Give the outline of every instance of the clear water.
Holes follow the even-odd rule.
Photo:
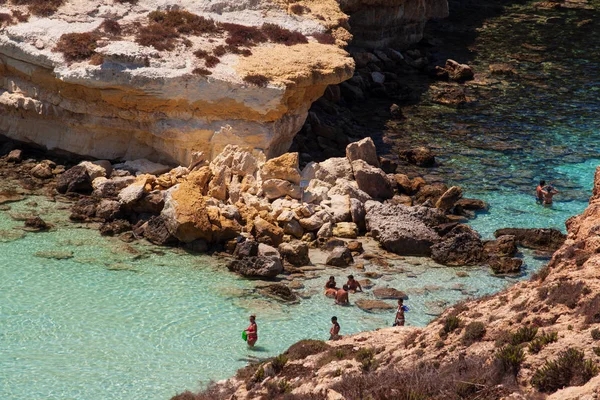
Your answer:
[[[337,307],[322,295],[323,278],[308,280],[300,303],[286,306],[254,294],[256,282],[240,279],[226,271],[220,260],[189,255],[181,251],[123,244],[120,240],[100,237],[95,229],[80,229],[69,223],[61,205],[37,198],[38,206],[27,206],[28,199],[0,212],[0,397],[4,399],[165,399],[186,389],[195,390],[210,380],[225,379],[250,360],[278,354],[302,338],[327,339],[331,315],[338,315],[344,334],[390,326],[394,312],[366,313],[355,307]],[[491,62],[509,61],[507,54],[523,51],[521,43],[553,45],[544,63],[519,63],[521,76],[503,79],[500,86],[470,88],[479,100],[475,105],[459,110],[428,103],[426,92],[423,105],[407,111],[408,121],[388,124],[390,137],[399,145],[428,144],[438,148],[440,167],[425,172],[430,180],[444,180],[464,186],[467,196],[482,198],[491,204],[490,212],[479,214],[471,224],[487,238],[500,227],[564,227],[565,219],[584,210],[590,192],[595,166],[600,163],[600,95],[600,33],[598,17],[583,31],[575,23],[588,17],[591,11],[562,11],[561,35],[541,22],[558,11],[532,11],[525,5],[507,7],[506,14],[491,20],[473,43],[466,59],[480,71]],[[519,279],[526,278],[545,262],[524,251],[525,269],[520,277],[500,278],[491,276],[485,268],[443,268],[421,259],[390,260],[393,266],[373,283],[409,292],[408,325],[424,326],[443,306],[465,298],[495,292]],[[35,211],[58,228],[53,232],[23,234],[9,214]],[[532,194],[539,178],[555,181],[561,192],[553,209],[536,206]],[[240,337],[250,313],[258,314],[259,348],[249,351]],[[61,261],[34,256],[39,251],[72,251],[73,258]],[[514,23],[514,14],[541,16],[536,23]],[[324,270],[314,273],[322,277],[334,274],[340,281],[349,271]],[[469,276],[460,278],[456,271],[465,271]],[[351,296],[351,301],[370,295]],[[350,269],[359,278],[362,271]],[[598,1],[589,2],[598,10]],[[377,269],[367,264],[367,272]]]

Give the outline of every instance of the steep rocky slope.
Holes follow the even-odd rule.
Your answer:
[[[132,0],[128,1],[99,0],[95,1],[61,0],[47,2],[10,0],[0,5],[0,74],[3,78],[0,97],[3,116],[0,122],[0,133],[15,139],[97,158],[146,158],[162,162],[189,163],[192,152],[203,151],[210,159],[229,143],[243,144],[262,150],[271,157],[287,150],[294,135],[302,125],[312,102],[321,96],[328,85],[338,83],[352,76],[354,62],[341,47],[351,37],[346,29],[346,18],[335,1],[316,2],[315,8],[290,9],[284,2],[270,1],[237,2]]]
[[[231,380],[211,388],[204,394],[183,393],[176,399],[243,398],[349,399],[459,398],[512,399],[596,399],[600,393],[600,377],[597,372],[600,361],[600,240],[597,234],[600,218],[600,167],[596,173],[593,195],[585,212],[567,221],[568,239],[554,255],[550,263],[530,281],[521,282],[498,294],[460,304],[449,310],[423,329],[408,327],[385,328],[374,332],[365,332],[329,342],[307,341],[296,344],[285,354],[269,362],[248,367]]]

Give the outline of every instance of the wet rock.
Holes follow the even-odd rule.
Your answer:
[[[252,231],[253,236],[255,237],[257,241],[273,246],[278,246],[282,243],[284,234],[283,229],[278,226],[271,223],[262,218],[258,217],[254,220],[254,225]]]
[[[173,244],[177,242],[177,238],[171,234],[163,217],[161,216],[153,216],[144,224],[143,235],[147,240],[154,244],[159,245],[168,245]]]
[[[77,165],[71,168],[59,176],[57,180],[56,189],[60,194],[71,193],[90,193],[92,190],[92,181],[85,167]]]
[[[183,247],[189,252],[197,254],[205,253],[209,250],[208,244],[206,241],[199,239],[192,242],[186,243]]]
[[[490,64],[488,68],[489,68],[490,73],[493,75],[515,75],[516,73],[515,67],[513,65],[505,63],[497,63],[495,64]]]
[[[114,200],[102,199],[96,208],[96,216],[103,219],[107,221],[111,221],[116,219],[120,217],[121,211],[121,204],[117,201]]]
[[[460,207],[466,210],[475,211],[484,210],[488,210],[489,206],[485,201],[477,199],[464,198],[460,198],[455,204],[456,207]]]
[[[38,216],[33,216],[35,217],[28,218],[25,222],[25,227],[27,230],[34,231],[44,231],[49,229],[50,228],[48,224],[42,219]]]
[[[354,240],[352,241],[347,242],[346,246],[348,249],[349,250],[354,253],[363,253],[363,246],[361,242]]]
[[[36,165],[31,169],[30,174],[34,177],[39,179],[43,179],[43,180],[52,178],[53,177],[52,168],[46,163],[43,162]]]
[[[396,309],[393,305],[389,304],[384,301],[380,300],[371,300],[361,299],[356,301],[355,302],[356,306],[360,308],[361,310],[369,312],[378,311],[384,311]]]
[[[231,271],[246,277],[275,278],[279,274],[283,272],[283,267],[281,261],[275,259],[275,258],[263,256],[251,256],[233,260],[226,267]]]
[[[446,87],[441,90],[438,90],[432,97],[433,102],[440,104],[458,106],[468,103],[472,100],[466,96],[465,88],[459,87],[454,87]]]
[[[299,185],[301,177],[299,167],[299,162],[298,153],[294,152],[295,153],[285,153],[284,155],[268,160],[261,168],[261,176],[264,181],[271,179],[277,179],[291,182],[296,185]]]
[[[328,265],[339,267],[346,267],[354,262],[352,255],[349,249],[345,247],[336,247],[327,258],[326,263]]]
[[[359,141],[351,143],[346,147],[346,155],[347,159],[351,162],[358,160],[362,160],[374,167],[378,167],[380,166],[376,151],[375,145],[370,137],[368,137]]]
[[[394,300],[401,299],[406,300],[409,298],[405,292],[392,288],[376,288],[372,291],[374,296],[379,299],[396,299]]]
[[[39,251],[32,254],[36,257],[51,259],[59,260],[63,260],[73,258],[73,252],[69,251]]]
[[[298,240],[294,240],[288,243],[284,243],[280,244],[278,248],[280,253],[283,260],[290,264],[298,267],[303,266],[310,265],[311,263],[309,256],[309,246],[304,242]]]
[[[452,209],[457,201],[462,197],[462,189],[457,186],[453,186],[445,192],[442,195],[435,204],[435,207],[442,210],[446,212]]]
[[[397,161],[391,159],[386,157],[379,157],[379,161],[380,167],[386,174],[391,174],[395,173],[398,167],[398,165]]]
[[[444,184],[438,183],[428,185],[423,185],[415,195],[415,201],[420,204],[425,204],[423,203],[429,202],[432,204],[436,204],[437,202],[448,189]]]
[[[492,240],[484,242],[484,247],[486,254],[491,255],[502,257],[514,257],[517,252],[517,244],[516,239],[514,235],[505,235],[499,236],[496,240]]]
[[[122,177],[116,177],[109,179],[102,177],[97,178],[92,181],[93,195],[100,197],[115,197],[124,189],[135,182],[136,178],[132,176],[124,176]]]
[[[19,201],[23,200],[25,197],[22,195],[13,190],[0,190],[0,204]]]
[[[425,147],[420,147],[407,150],[401,150],[398,155],[402,159],[411,164],[416,165],[422,167],[433,167],[435,164],[435,156],[433,152],[429,149]]]
[[[359,188],[373,198],[382,199],[386,199],[390,198],[394,195],[392,185],[386,174],[380,169],[372,166],[361,160],[352,161],[352,168],[354,172],[354,176]]]
[[[358,228],[356,224],[352,222],[341,222],[334,225],[333,230],[333,236],[342,238],[355,239],[358,235]]]
[[[98,203],[97,199],[88,197],[81,199],[71,207],[71,214],[69,218],[74,221],[84,221],[94,217],[96,215],[96,211]]]
[[[512,274],[520,272],[523,261],[517,258],[505,257],[493,256],[488,259],[488,264],[495,274]]]
[[[118,235],[124,232],[131,230],[131,225],[128,221],[124,220],[114,220],[116,221],[107,222],[103,224],[99,228],[101,235],[108,236],[113,236]]]
[[[410,179],[407,175],[403,174],[396,174],[395,173],[394,178],[397,188],[399,192],[405,194],[410,195],[414,194],[413,185]]]
[[[422,207],[409,207],[401,205],[377,204],[369,209],[366,216],[367,229],[371,232],[372,236],[381,243],[386,250],[402,255],[419,255],[428,256],[431,252],[431,246],[440,241],[440,236],[431,228],[447,221],[446,217],[439,210]]]
[[[294,291],[287,286],[283,284],[278,283],[263,287],[259,289],[259,293],[265,296],[281,301],[288,303],[293,302],[297,302],[298,298]]]
[[[513,235],[518,245],[537,250],[556,251],[563,244],[567,236],[556,229],[543,229],[505,228],[496,231],[493,235],[497,238],[504,235]]]
[[[396,104],[392,104],[390,107],[390,114],[393,118],[398,119],[403,119],[404,117],[401,107]]]
[[[445,265],[459,266],[466,265],[474,265],[480,263],[484,258],[483,245],[478,233],[466,225],[458,225],[444,236],[440,242],[431,247],[431,258],[438,263]]]
[[[458,82],[462,82],[474,79],[474,73],[471,67],[465,64],[461,64],[453,60],[448,59],[443,70],[447,72],[450,79]]]
[[[22,159],[22,150],[18,149],[16,149],[11,151],[10,151],[6,158],[7,162],[16,163],[20,162]]]
[[[259,243],[256,241],[248,239],[238,243],[234,251],[233,256],[239,259],[256,256],[258,255],[258,249]]]

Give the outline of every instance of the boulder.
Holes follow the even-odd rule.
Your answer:
[[[108,236],[112,236],[120,234],[127,231],[131,231],[131,225],[128,221],[120,219],[122,220],[117,220],[106,222],[100,226],[99,230],[101,235]]]
[[[296,302],[298,299],[297,295],[287,286],[280,283],[270,285],[266,286],[259,289],[258,292],[263,295],[281,301],[288,303],[291,302]]]
[[[333,225],[331,222],[327,222],[322,225],[322,227],[318,230],[317,235],[316,235],[318,239],[327,239],[332,237],[333,233]]]
[[[79,165],[85,167],[91,179],[93,180],[99,177],[104,177],[109,178],[112,172],[112,166],[110,162],[106,160],[101,160],[97,161],[84,161],[78,164]]]
[[[372,236],[381,243],[386,250],[402,255],[430,256],[431,252],[431,247],[440,241],[440,237],[432,228],[448,220],[440,210],[423,207],[409,207],[401,205],[375,204],[367,208],[366,222],[367,230],[371,232]]]
[[[523,262],[521,259],[516,258],[506,257],[493,256],[488,259],[488,264],[495,274],[512,274],[519,273]]]
[[[393,204],[399,204],[407,206],[412,206],[413,204],[413,200],[410,196],[404,195],[396,195],[390,199],[386,200],[386,203]]]
[[[213,229],[208,214],[205,199],[193,184],[188,182],[184,182],[168,190],[165,199],[165,204],[161,214],[171,234],[184,243],[188,243],[198,239],[202,239],[208,242],[213,242]]]
[[[131,210],[136,213],[160,214],[164,207],[165,201],[165,192],[163,191],[156,190],[148,193],[144,192],[139,200],[135,202],[131,205]]]
[[[330,158],[318,164],[315,171],[315,178],[333,185],[336,183],[336,180],[342,178],[350,181],[354,179],[354,177],[351,165],[347,158],[343,157],[344,158]]]
[[[288,263],[297,267],[310,265],[311,263],[309,256],[309,248],[308,244],[299,240],[294,240],[288,243],[283,243],[279,245],[279,251],[283,260]]]
[[[299,239],[300,238],[304,235],[304,231],[302,227],[298,221],[294,219],[283,223],[282,227],[285,234],[293,236]]]
[[[346,267],[354,262],[352,255],[349,249],[345,247],[336,247],[332,251],[327,258],[326,263],[327,265],[339,267]]]
[[[271,223],[260,217],[257,217],[254,221],[254,225],[252,231],[253,236],[255,237],[257,241],[273,246],[278,246],[282,243],[284,234],[283,229],[278,226]]]
[[[146,179],[138,179],[134,183],[121,190],[118,195],[119,202],[126,207],[133,206],[137,202],[144,196],[145,192]]]
[[[461,64],[453,60],[447,59],[444,69],[448,73],[448,77],[452,80],[459,82],[463,82],[468,80],[472,80],[474,77],[474,73],[471,67],[465,64]]]
[[[394,177],[398,191],[401,193],[405,194],[410,195],[414,194],[413,185],[410,179],[407,175],[403,174],[395,174]]]
[[[210,164],[210,170],[216,171],[226,167],[235,175],[254,175],[258,169],[259,163],[264,161],[264,155],[260,153],[254,153],[236,145],[228,144],[213,160]],[[195,164],[201,166],[201,160],[205,157],[199,155],[198,160]]]
[[[237,244],[234,251],[233,256],[238,259],[242,259],[247,257],[251,257],[258,256],[259,242],[252,240],[245,240],[238,243]]]
[[[40,179],[49,179],[53,177],[52,169],[51,166],[46,163],[43,162],[36,165],[30,170],[30,174],[34,177]]]
[[[171,167],[161,164],[152,162],[146,159],[136,159],[138,160],[127,161],[123,164],[115,165],[115,168],[119,168],[126,169],[132,172],[137,175],[144,174],[159,175],[170,171]]]
[[[363,246],[361,242],[359,241],[354,240],[352,241],[347,242],[346,246],[351,252],[355,253],[363,253]]]
[[[92,181],[93,195],[100,197],[115,197],[124,189],[135,182],[136,178],[132,176],[125,176],[123,177],[116,177],[109,179],[102,177],[97,178]]]
[[[59,193],[63,194],[72,192],[81,193],[88,193],[92,191],[92,181],[84,166],[74,166],[59,176],[57,180],[56,188]]]
[[[436,183],[431,185],[427,184],[423,185],[418,191],[415,196],[415,200],[418,204],[422,204],[428,202],[435,204],[448,189],[444,184],[440,183]]]
[[[34,216],[34,217],[27,218],[24,225],[27,230],[34,231],[44,231],[49,229],[50,227],[43,219],[38,216]]]
[[[231,170],[227,167],[223,166],[218,169],[213,171],[213,175],[208,186],[208,196],[222,201],[227,201],[227,185],[231,180]]]
[[[351,198],[350,201],[351,205],[350,210],[352,220],[356,225],[359,231],[365,231],[366,229],[365,219],[366,213],[363,203],[357,199]]]
[[[308,187],[304,190],[303,201],[307,203],[319,203],[329,198],[328,193],[331,187],[331,185],[323,181],[316,179],[311,179]]]
[[[233,260],[226,267],[231,271],[246,277],[267,278],[273,278],[284,271],[281,261],[272,257],[260,256],[251,256]]]
[[[154,244],[159,245],[168,245],[173,244],[177,242],[177,238],[171,234],[168,228],[163,216],[152,216],[144,225],[143,232],[143,236],[149,241]]]
[[[386,199],[391,198],[394,194],[392,185],[386,174],[380,169],[372,166],[361,160],[352,161],[352,167],[355,179],[358,185],[358,188],[365,192],[371,197],[379,199]]]
[[[445,235],[439,243],[435,244],[431,247],[431,258],[438,263],[445,265],[459,266],[466,265],[474,265],[480,263],[484,258],[483,245],[478,233],[466,225],[458,225]]]
[[[10,151],[6,158],[7,162],[16,163],[20,162],[22,159],[22,150],[18,149],[16,149],[11,151]]]
[[[452,209],[456,203],[462,196],[462,189],[457,186],[453,186],[445,192],[442,195],[435,204],[435,207],[442,210],[446,212]]]
[[[395,300],[400,299],[407,300],[408,298],[407,294],[394,288],[376,288],[372,291],[374,296],[379,299],[393,299]]]
[[[333,228],[333,236],[342,238],[355,239],[358,235],[358,229],[357,225],[353,222],[340,222],[335,224]]]
[[[380,167],[386,174],[391,174],[395,173],[398,167],[398,163],[396,160],[388,158],[389,157],[379,157],[379,161]]]
[[[356,301],[355,302],[356,306],[363,310],[368,312],[377,311],[384,311],[396,309],[394,305],[389,304],[384,301],[380,300],[371,300],[361,299]]]
[[[484,244],[484,249],[486,253],[490,256],[509,257],[514,257],[518,251],[516,239],[514,235],[504,235],[500,236],[495,240],[486,241]]]
[[[96,214],[96,210],[98,203],[98,199],[90,198],[86,197],[77,201],[71,208],[71,212],[70,219],[74,221],[84,221],[90,218],[93,218]]]
[[[99,202],[96,208],[96,217],[101,218],[107,221],[111,221],[120,217],[121,205],[118,201],[112,200],[104,199]]]
[[[509,228],[505,228],[496,231],[493,235],[497,238],[504,235],[511,235],[515,237],[517,244],[527,248],[538,250],[555,251],[559,249],[566,239],[566,235],[555,229],[543,229]]]
[[[299,167],[299,159],[297,151],[292,153],[286,153],[281,156],[268,160],[261,168],[261,177],[264,181],[272,179],[284,180],[292,183],[295,185],[299,185],[301,179],[301,175]]]
[[[363,203],[369,200],[371,200],[371,196],[359,188],[356,182],[343,179],[338,179],[335,184],[327,193],[327,197],[330,197],[336,195],[348,196],[352,199],[356,199]]]
[[[400,158],[411,164],[416,165],[422,167],[433,167],[435,164],[435,156],[433,152],[429,149],[425,147],[419,147],[411,149],[405,150],[401,150],[398,154]]]
[[[351,219],[351,200],[349,196],[345,195],[332,195],[328,201],[323,201],[320,206],[329,214],[330,218],[328,221],[334,223],[348,221]]]
[[[489,206],[485,201],[477,199],[463,198],[462,198],[456,202],[455,206],[457,207],[461,207],[462,209],[471,211],[486,210],[490,207]]]
[[[276,179],[270,179],[263,181],[262,188],[264,196],[268,199],[271,200],[287,196],[297,199],[301,199],[302,193],[301,188],[297,186],[286,180]]]
[[[301,227],[305,230],[310,232],[319,230],[325,222],[329,222],[331,219],[331,215],[326,211],[322,210],[317,212],[311,216],[307,218],[303,218],[299,220]]]
[[[375,145],[370,137],[368,137],[359,141],[351,143],[346,147],[346,158],[351,162],[358,160],[362,160],[374,167],[379,167],[380,165],[379,160],[377,156],[376,149]]]

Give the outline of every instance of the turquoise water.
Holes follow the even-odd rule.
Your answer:
[[[37,206],[27,206],[28,200],[12,204],[11,210],[0,213],[0,331],[0,397],[4,399],[36,398],[53,399],[126,399],[133,398],[164,399],[186,389],[199,389],[202,384],[230,376],[250,359],[262,358],[279,354],[296,341],[306,338],[327,339],[331,316],[338,315],[344,334],[390,326],[394,312],[366,313],[355,307],[339,307],[322,295],[323,278],[308,280],[299,292],[303,297],[297,305],[283,305],[256,295],[253,290],[257,282],[240,279],[226,271],[221,261],[201,256],[192,256],[180,251],[126,244],[116,239],[101,237],[96,230],[77,228],[68,222],[66,212],[53,209],[57,205],[36,197]],[[411,312],[406,317],[409,325],[425,325],[445,306],[470,296],[476,296],[496,292],[519,278],[493,278],[485,268],[443,268],[423,259],[410,258],[393,261],[380,278],[371,280],[378,286],[398,288],[409,292]],[[13,221],[9,214],[29,213],[36,209],[46,221],[56,225],[56,230],[45,233],[28,233],[20,239],[22,222]],[[258,349],[249,351],[239,335],[247,325],[247,316],[252,312],[258,315],[259,333]],[[34,254],[48,251],[72,252],[73,258],[60,260],[44,258]],[[321,276],[336,275],[339,281],[350,271],[324,269],[316,272]],[[532,273],[543,262],[526,256],[528,267],[521,278]],[[371,296],[366,293],[352,296],[351,301]],[[456,271],[466,272],[468,277],[458,277]],[[366,264],[366,271],[381,269]],[[361,278],[362,270],[349,270]]]

